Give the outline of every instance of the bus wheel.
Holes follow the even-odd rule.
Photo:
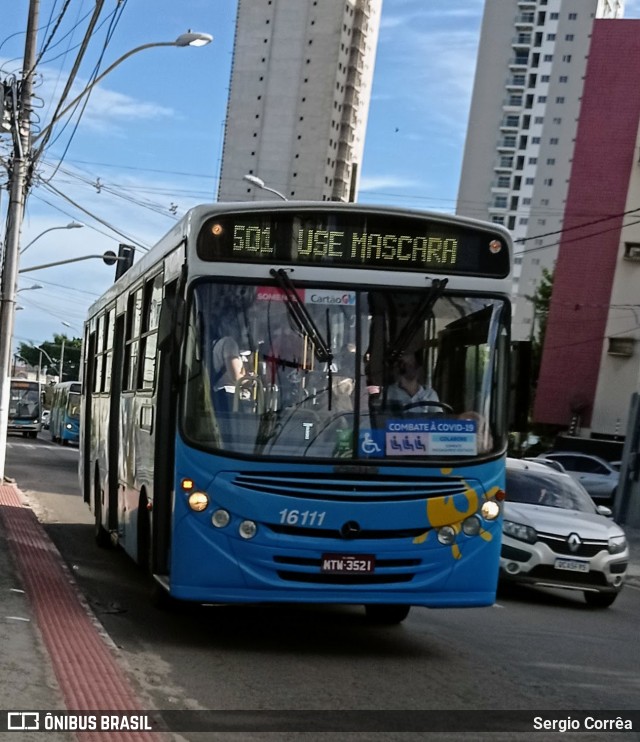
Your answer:
[[[161,584],[154,580],[151,589],[151,601],[154,607],[159,610],[172,612],[177,611],[182,607],[182,602],[175,599],[169,593]]]
[[[380,625],[395,625],[400,623],[406,619],[410,611],[410,606],[406,605],[384,604],[369,604],[365,606],[366,616],[369,623]]]
[[[94,533],[95,543],[101,548],[109,548],[111,545],[111,540],[108,531],[102,526],[102,493],[99,484],[99,475],[97,470],[94,485],[94,514],[95,518]]]
[[[37,438],[37,433],[36,431],[32,431],[30,432],[29,433],[29,437],[32,438]]]

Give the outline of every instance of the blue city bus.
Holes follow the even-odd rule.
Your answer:
[[[54,385],[49,421],[49,429],[52,440],[66,446],[70,443],[78,443],[79,439],[82,384],[78,381],[65,381]]]
[[[43,395],[42,384],[38,381],[29,380],[20,378],[11,378],[10,385],[7,433],[21,433],[25,437],[36,438],[42,427],[42,407]]]
[[[495,599],[500,552],[510,383],[510,308],[512,245],[508,232],[500,226],[464,218],[397,208],[327,202],[254,202],[198,205],[111,286],[89,310],[83,338],[83,422],[80,441],[80,482],[84,498],[95,515],[95,536],[99,545],[118,544],[155,577],[156,592],[163,598],[212,603],[321,603],[363,605],[371,622],[399,623],[413,607],[491,606]],[[422,390],[402,400],[395,386],[409,369]]]

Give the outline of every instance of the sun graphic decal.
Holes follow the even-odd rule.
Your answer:
[[[452,555],[455,560],[462,559],[462,553],[458,544],[458,537],[462,529],[462,524],[465,519],[478,512],[482,502],[493,498],[498,491],[499,487],[493,487],[484,495],[479,494],[477,490],[464,481],[464,491],[456,494],[433,498],[426,501],[427,530],[412,540],[414,544],[424,544],[434,530],[447,526],[453,530],[455,536],[451,548]],[[491,541],[493,537],[491,533],[481,527],[477,535],[486,541]],[[442,474],[447,475],[453,473],[451,468],[441,470]]]

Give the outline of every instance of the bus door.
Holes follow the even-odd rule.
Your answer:
[[[120,418],[123,364],[125,337],[125,314],[115,317],[115,326],[113,330],[113,354],[111,368],[108,437],[108,528],[110,532],[118,529],[118,497],[120,454]],[[110,326],[107,332],[111,332]]]
[[[96,332],[92,332],[85,337],[86,350],[84,357],[84,375],[83,380],[84,400],[84,407],[82,416],[81,437],[81,444],[82,455],[80,460],[82,468],[81,479],[84,502],[90,504],[92,484],[92,461],[91,457],[93,428],[92,419],[92,406],[96,361]],[[50,419],[50,428],[54,436],[53,427],[54,421]],[[52,418],[56,407],[52,405]]]

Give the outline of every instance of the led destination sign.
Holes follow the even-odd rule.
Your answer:
[[[350,212],[278,212],[250,214],[222,215],[207,221],[199,237],[198,254],[203,260],[327,265],[422,271],[500,277],[507,276],[509,268],[509,252],[503,236],[490,230],[476,229],[463,224],[418,217]]]

